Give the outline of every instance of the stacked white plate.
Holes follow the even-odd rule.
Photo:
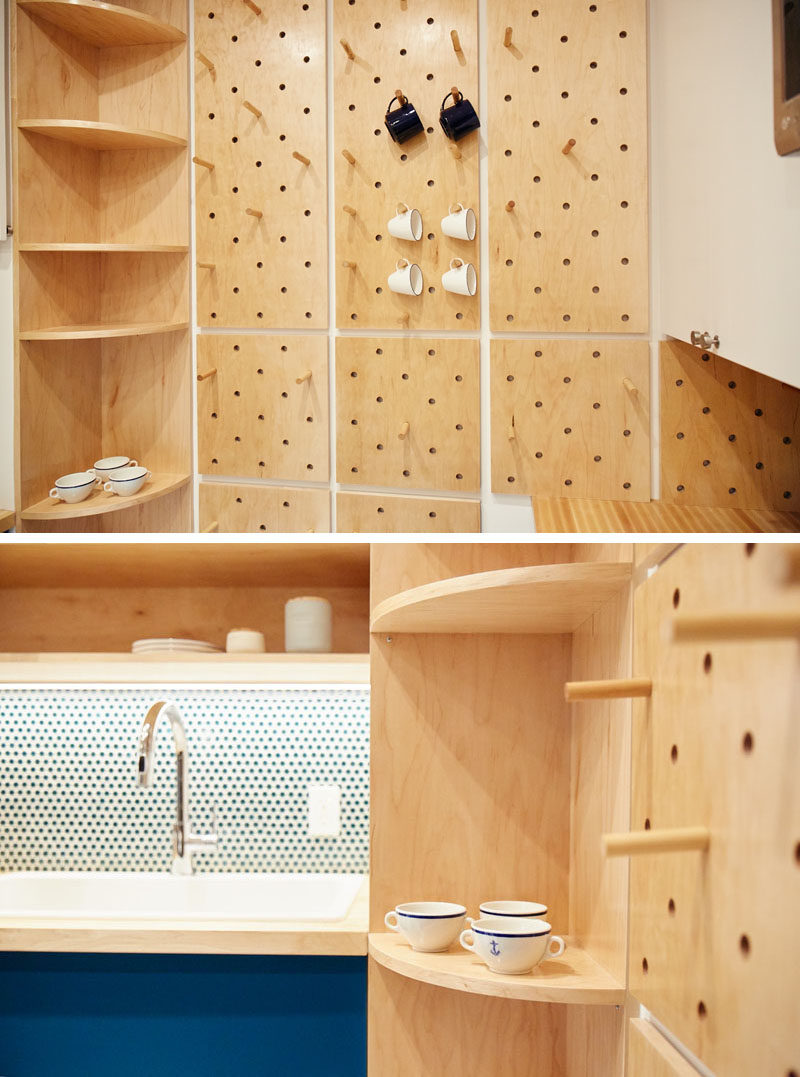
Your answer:
[[[133,641],[131,653],[138,654],[169,653],[174,654],[207,653],[221,653],[224,649],[209,642],[190,639],[166,638],[150,638]]]

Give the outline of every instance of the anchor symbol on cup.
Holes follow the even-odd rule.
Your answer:
[[[501,951],[494,937],[491,941],[490,948],[491,953],[495,956],[499,955]]]

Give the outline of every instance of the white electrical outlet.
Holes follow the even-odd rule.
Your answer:
[[[341,829],[340,820],[340,811],[341,791],[338,785],[312,784],[307,787],[308,793],[308,836],[313,837],[338,837]]]

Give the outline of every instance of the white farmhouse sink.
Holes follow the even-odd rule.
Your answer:
[[[185,877],[154,873],[122,872],[52,872],[0,873],[0,928],[6,918],[78,918],[82,919],[259,921],[337,921],[346,917],[365,876],[354,874],[201,874]]]

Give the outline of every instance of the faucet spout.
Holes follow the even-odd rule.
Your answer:
[[[153,785],[156,736],[158,721],[162,714],[169,720],[176,753],[176,813],[173,828],[173,853],[172,872],[176,874],[191,874],[193,869],[192,856],[194,852],[216,850],[218,846],[216,817],[213,818],[211,831],[206,834],[192,833],[189,817],[189,766],[188,743],[184,725],[177,704],[161,701],[150,707],[140,728],[137,780],[140,787],[149,788]]]

